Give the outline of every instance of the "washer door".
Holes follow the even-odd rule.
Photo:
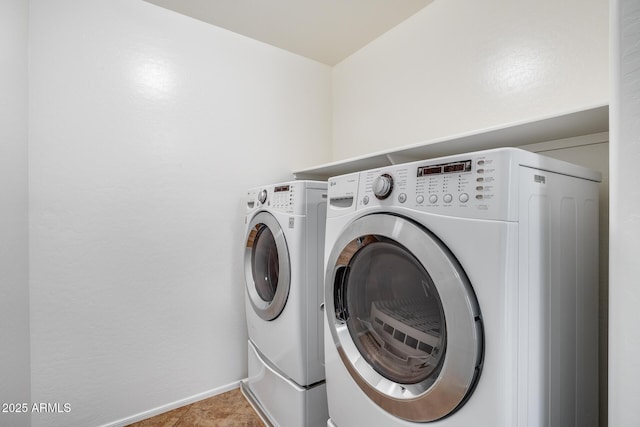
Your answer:
[[[255,215],[250,223],[245,246],[245,279],[249,299],[256,313],[263,319],[269,321],[278,317],[284,308],[286,304],[290,286],[290,263],[288,250],[283,231],[275,218],[269,213],[263,211]]]
[[[342,362],[359,387],[377,404],[391,414],[409,421],[422,422],[434,421],[449,415],[461,406],[471,394],[480,374],[483,351],[482,325],[477,301],[466,275],[453,255],[437,237],[411,220],[388,214],[376,214],[359,218],[350,225],[338,239],[329,257],[326,278],[326,302],[329,327]]]

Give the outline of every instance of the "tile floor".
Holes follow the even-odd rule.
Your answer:
[[[127,427],[245,427],[264,427],[265,425],[242,394],[238,388],[228,392],[181,407],[145,420],[131,424]]]

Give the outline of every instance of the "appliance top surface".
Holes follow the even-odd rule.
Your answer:
[[[259,191],[263,189],[272,189],[276,187],[288,186],[295,186],[299,188],[312,189],[327,189],[327,181],[307,180],[293,180],[289,181],[282,182],[265,184],[260,186],[249,189],[248,191]]]
[[[360,173],[365,173],[368,171],[380,171],[388,168],[390,169],[400,166],[424,165],[445,163],[465,159],[471,159],[485,157],[497,158],[504,164],[508,163],[561,174],[598,182],[602,181],[602,176],[600,172],[578,165],[559,160],[536,153],[513,147],[500,148],[466,153],[453,155],[410,162],[362,171]]]

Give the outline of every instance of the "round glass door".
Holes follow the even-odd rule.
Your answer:
[[[430,232],[412,221],[392,215],[370,215],[358,219],[348,227],[335,244],[328,260],[326,299],[329,327],[339,354],[345,366],[359,387],[377,404],[392,414],[409,421],[428,422],[442,418],[458,409],[470,395],[480,374],[482,358],[482,324],[477,301],[464,271],[448,249]]]
[[[429,275],[422,265],[408,250],[397,243],[381,236],[367,235],[361,239],[369,242],[356,252],[348,265],[348,285],[346,289],[346,307],[349,315],[346,321],[351,337],[360,353],[374,369],[389,380],[401,384],[433,383],[437,377],[446,351],[446,327],[443,309],[438,292]]]
[[[245,276],[248,295],[255,312],[263,319],[270,320],[276,319],[285,307],[289,291],[290,277],[289,255],[283,232],[276,219],[270,214],[266,212],[259,212],[250,223],[245,248]]]

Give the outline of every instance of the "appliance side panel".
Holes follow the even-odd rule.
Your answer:
[[[588,195],[580,201],[578,215],[577,264],[577,320],[577,368],[576,385],[579,395],[577,403],[577,426],[596,426],[600,417],[599,410],[599,377],[598,372],[599,362],[598,357],[592,356],[598,354],[599,346],[599,243],[599,206],[597,189],[596,185],[592,185]]]
[[[564,196],[558,192],[560,186],[554,185],[551,189],[551,244],[549,249],[550,263],[549,301],[550,327],[549,332],[550,388],[549,401],[551,426],[576,426],[576,368],[577,354],[576,350],[577,332],[576,318],[577,274],[577,234],[576,199],[571,195]]]
[[[530,427],[596,426],[598,422],[598,383],[597,379],[598,311],[598,208],[597,183],[545,171],[524,167],[520,171],[521,228],[527,232],[522,235],[520,260],[525,269],[523,287],[528,295],[520,305],[529,311],[521,313],[521,318],[527,318],[528,326],[523,339],[528,343],[520,346],[520,357],[527,366],[528,375],[520,377],[528,383],[528,398],[519,400],[528,409],[527,424],[521,419],[521,424]],[[521,390],[527,388],[526,383],[521,385]]]
[[[317,295],[317,306],[315,307],[317,315],[316,333],[317,341],[317,356],[324,370],[324,311],[325,307],[324,300],[324,257],[325,233],[327,210],[327,205],[326,201],[317,205],[317,213],[318,217],[317,228],[317,252],[316,256],[317,264],[316,263],[317,271],[316,273],[317,281],[316,291]],[[326,191],[321,195],[326,198]]]
[[[547,252],[550,237],[549,210],[549,201],[546,187],[535,184],[529,170],[520,169],[520,211],[519,292],[518,397],[518,427],[549,427],[549,408],[548,404],[549,388],[549,351],[547,337],[549,329],[548,296],[548,289],[545,285],[549,280],[549,256]]]
[[[307,211],[307,243],[305,247],[306,257],[306,301],[305,315],[308,320],[306,333],[308,337],[315,337],[315,339],[305,339],[307,346],[307,362],[308,377],[312,383],[323,380],[325,376],[324,369],[323,311],[320,307],[324,300],[324,261],[324,249],[327,203],[327,190],[313,188],[306,191]]]

